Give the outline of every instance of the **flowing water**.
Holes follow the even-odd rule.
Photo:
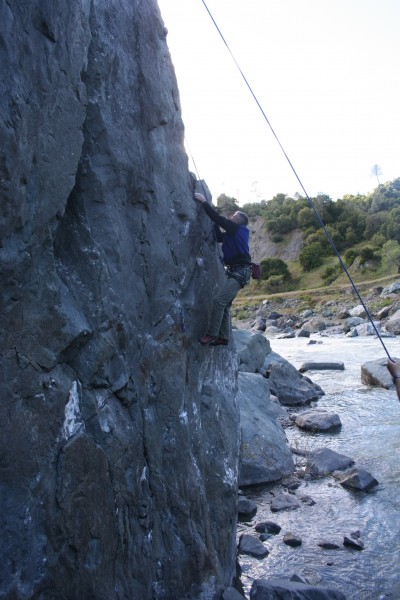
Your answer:
[[[271,490],[277,492],[282,490],[269,486],[244,489],[245,496],[256,501],[259,509],[252,522],[239,524],[239,533],[258,535],[253,528],[257,521],[272,520],[282,527],[280,534],[272,537],[264,543],[271,553],[263,560],[241,555],[242,579],[247,596],[254,578],[289,577],[295,573],[313,583],[343,591],[348,600],[379,600],[400,580],[400,404],[394,390],[366,386],[361,383],[361,364],[387,355],[377,338],[321,337],[315,334],[314,339],[323,343],[310,345],[305,337],[285,340],[270,339],[272,349],[298,368],[306,361],[344,362],[345,371],[310,371],[305,374],[321,386],[326,395],[318,401],[317,406],[338,413],[343,424],[339,433],[313,434],[302,432],[295,426],[285,429],[289,444],[306,450],[327,447],[353,458],[356,466],[366,468],[380,483],[369,493],[347,491],[332,477],[311,481],[302,481],[301,487],[295,492],[297,496],[308,495],[317,503],[313,506],[301,505],[298,510],[272,513],[269,507]],[[361,552],[343,546],[343,536],[359,530],[365,547]],[[282,540],[283,534],[289,531],[302,537],[302,546],[295,548],[285,545]],[[400,339],[392,338],[383,340],[391,356],[400,356]],[[324,539],[340,544],[340,549],[327,551],[316,544]]]

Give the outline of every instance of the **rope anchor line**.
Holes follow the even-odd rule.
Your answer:
[[[286,159],[314,213],[328,240],[333,249],[357,296],[389,360],[393,362],[391,357],[386,347],[367,306],[364,301],[343,260],[323,222],[317,208],[307,192],[298,174],[285,150],[259,101],[248,80],[244,74],[228,44],[209,9],[205,0],[201,0],[219,35],[227,49],[245,83],[260,111],[265,121],[269,127],[274,137]]]

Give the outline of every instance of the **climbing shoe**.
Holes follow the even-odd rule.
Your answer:
[[[200,338],[199,342],[203,345],[208,345],[212,342],[216,341],[218,339],[216,336],[212,336],[208,334],[206,334]]]
[[[219,337],[210,343],[210,346],[217,346],[224,345],[224,346],[228,345],[228,340]]]

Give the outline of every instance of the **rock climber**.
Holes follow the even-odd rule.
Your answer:
[[[244,212],[236,211],[231,217],[227,218],[219,214],[207,201],[205,196],[201,193],[195,191],[194,196],[197,201],[201,203],[209,218],[213,221],[216,234],[217,242],[222,242],[223,261],[225,266],[226,279],[214,298],[209,324],[205,334],[199,340],[200,344],[214,346],[227,345],[230,338],[231,326],[230,311],[231,305],[239,290],[249,283],[251,276],[251,257],[249,251],[249,240],[248,217]]]

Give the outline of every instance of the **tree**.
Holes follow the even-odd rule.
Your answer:
[[[319,242],[314,242],[309,245],[305,246],[301,251],[299,255],[299,261],[304,271],[310,271],[315,268],[319,266],[323,263],[324,250],[322,246]]]
[[[286,280],[290,279],[290,273],[287,264],[282,259],[276,258],[263,258],[260,263],[262,271],[261,279],[266,280],[273,276],[283,276],[283,279]]]
[[[230,197],[224,194],[220,194],[217,199],[217,205],[218,209],[222,212],[231,214],[241,209],[240,208],[237,201],[234,197]]]
[[[378,182],[378,186],[380,186],[379,176],[383,175],[382,174],[382,170],[380,166],[381,165],[375,164],[371,169],[371,176],[375,176],[376,177]]]
[[[383,265],[389,268],[396,267],[398,273],[400,273],[400,246],[398,242],[394,240],[389,240],[383,245],[381,254],[382,256],[382,261]]]

